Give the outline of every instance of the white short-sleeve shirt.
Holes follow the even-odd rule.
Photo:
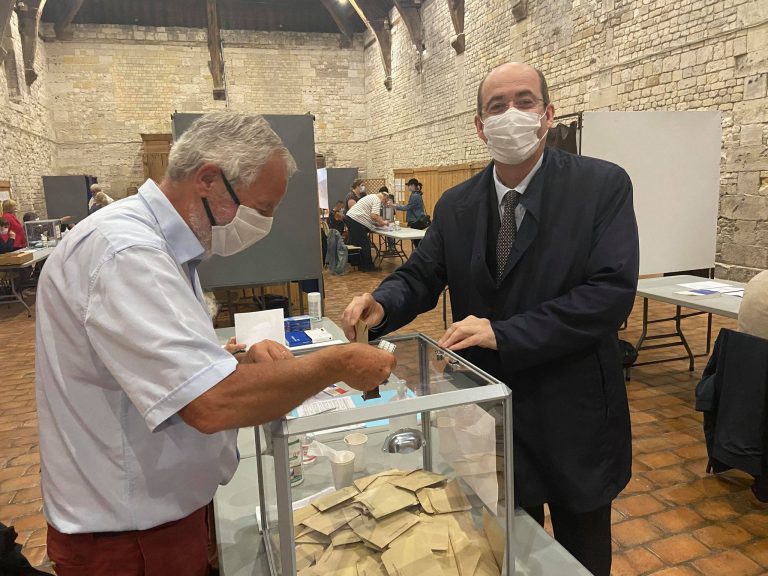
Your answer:
[[[380,216],[381,207],[381,203],[377,194],[370,194],[358,200],[356,204],[347,211],[347,216],[371,230],[375,227],[372,217],[373,214]]]
[[[238,362],[220,347],[206,309],[196,271],[204,248],[156,184],[149,179],[135,196],[113,203],[80,222],[58,245],[45,264],[37,290],[36,376],[44,509],[48,521],[62,533],[143,530],[184,517],[211,501],[219,484],[229,482],[237,466],[236,430],[206,435],[185,424],[177,412],[233,372]]]

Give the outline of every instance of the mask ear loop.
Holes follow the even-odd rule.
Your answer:
[[[207,215],[211,226],[216,226],[216,222],[212,212],[206,198],[202,198],[202,202]]]
[[[220,172],[224,184],[233,202],[238,206],[241,204],[233,188],[223,172]],[[211,209],[207,200],[207,198],[202,198],[202,202],[208,218],[210,222],[211,226],[216,226],[216,222]]]

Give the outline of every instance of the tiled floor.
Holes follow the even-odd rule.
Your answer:
[[[690,374],[684,361],[636,368],[628,385],[634,437],[634,475],[629,485],[613,506],[614,575],[691,576],[695,575],[728,576],[768,574],[768,506],[756,502],[749,489],[751,479],[737,472],[713,478],[705,473],[706,457],[700,415],[693,410],[694,388],[706,358],[697,359],[697,370]],[[0,324],[3,344],[0,348],[0,364],[4,368],[0,377],[0,521],[15,525],[26,555],[34,565],[45,565],[45,521],[40,513],[39,464],[34,397],[34,323],[18,305],[0,307]],[[342,277],[326,277],[326,314],[336,321],[352,296],[371,289],[396,265],[389,260],[381,273],[354,272]],[[437,338],[443,333],[441,305],[401,331],[419,330]],[[696,353],[704,351],[706,326],[704,316],[684,320],[684,326]],[[623,337],[633,343],[639,335],[640,306],[636,306]],[[669,314],[671,307],[652,302],[652,315]],[[678,355],[675,350],[646,352],[640,358]],[[715,320],[715,334],[720,327],[733,327],[733,321]]]

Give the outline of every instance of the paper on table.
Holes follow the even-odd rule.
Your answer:
[[[452,480],[443,488],[426,488],[424,489],[429,500],[436,513],[441,514],[451,512],[455,512],[471,510],[471,506],[469,502],[460,487],[457,480]]]
[[[355,501],[359,502],[365,506],[374,518],[379,519],[398,511],[418,504],[418,500],[413,494],[405,490],[397,488],[391,484],[385,484],[375,489],[371,489],[356,496]]]
[[[390,482],[395,486],[400,487],[415,493],[422,488],[436,484],[445,480],[445,477],[425,470],[417,470],[401,478],[394,479]]]
[[[415,524],[419,523],[419,519],[416,515],[406,511],[402,511],[391,515],[379,521],[372,518],[367,518],[360,516],[350,521],[349,525],[360,537],[381,549],[386,548],[388,544],[398,537]]]
[[[728,288],[732,288],[731,285],[719,282],[713,281],[703,281],[695,282],[691,283],[679,284],[678,285],[685,288],[694,289],[705,289]]]
[[[355,485],[361,492],[369,488],[374,481],[381,477],[394,476],[402,476],[406,474],[406,472],[400,470],[392,469],[387,471],[371,475],[354,481]]]
[[[358,494],[358,489],[353,486],[349,486],[322,497],[312,502],[312,505],[320,511],[323,512],[343,502],[352,498]]]
[[[305,520],[303,524],[325,535],[329,535],[361,515],[361,511],[349,506],[324,513],[320,513]]]
[[[236,339],[239,344],[243,344],[247,347],[264,340],[272,340],[282,345],[285,345],[284,327],[284,312],[281,307],[280,309],[268,310],[246,313],[235,314],[235,331]]]

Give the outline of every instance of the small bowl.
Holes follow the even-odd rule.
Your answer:
[[[422,447],[426,444],[421,431],[417,429],[405,428],[392,433],[386,438],[382,447],[382,451],[386,453],[406,454],[414,452]]]

